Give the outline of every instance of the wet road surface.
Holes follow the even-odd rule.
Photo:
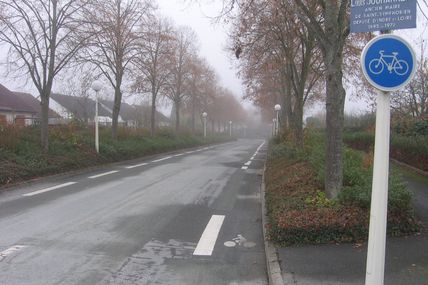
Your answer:
[[[261,222],[260,189],[261,178],[267,147],[262,140],[239,140],[230,143],[161,155],[149,160],[136,160],[89,173],[59,178],[51,178],[23,187],[0,193],[0,284],[209,284],[267,284]]]

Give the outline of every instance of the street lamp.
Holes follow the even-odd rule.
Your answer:
[[[204,128],[204,138],[206,138],[207,132],[206,126],[207,124],[207,113],[205,112],[202,113]]]
[[[276,112],[276,127],[275,134],[277,135],[279,132],[279,126],[280,128],[279,123],[280,123],[279,118],[279,112],[281,109],[281,105],[277,104],[274,107],[274,108]]]
[[[273,122],[272,127],[272,135],[275,136],[276,130],[276,122],[277,122],[276,118],[273,118],[272,121]]]
[[[231,138],[232,135],[232,121],[229,121],[229,134]]]
[[[99,153],[99,137],[98,120],[99,122],[98,113],[98,94],[99,92],[102,88],[102,84],[100,81],[96,80],[92,83],[92,88],[96,93],[95,115],[95,148],[97,153]]]

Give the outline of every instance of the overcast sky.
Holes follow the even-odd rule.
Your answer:
[[[190,26],[198,34],[201,54],[215,69],[220,76],[222,85],[232,90],[234,94],[242,98],[243,92],[241,81],[236,75],[236,71],[232,66],[230,53],[225,51],[228,27],[221,24],[217,24],[213,25],[211,18],[216,16],[221,8],[222,1],[209,1],[207,0],[193,1],[194,4],[189,4],[190,0],[158,0],[160,12],[174,20],[176,24]],[[402,36],[411,43],[419,54],[420,48],[420,44],[424,39],[428,41],[427,21],[418,9],[417,25],[418,29],[410,29],[395,31],[394,33]],[[345,110],[348,112],[362,112],[369,109],[367,102],[349,94],[346,101]],[[324,108],[324,104],[319,104],[318,110]],[[317,110],[313,110],[309,113],[317,112]],[[426,6],[422,6],[426,11]]]
[[[236,75],[236,70],[232,68],[231,60],[231,54],[225,50],[227,42],[227,32],[228,28],[223,24],[217,23],[213,23],[213,17],[217,16],[221,8],[221,1],[211,1],[201,0],[199,4],[195,0],[191,5],[191,1],[175,0],[158,0],[159,10],[161,14],[171,18],[178,25],[185,25],[190,27],[195,31],[198,36],[198,40],[201,56],[207,59],[210,64],[217,72],[221,81],[221,85],[228,88],[237,96],[242,97],[242,87],[241,82]]]
[[[231,90],[238,98],[242,98],[243,94],[243,88],[241,84],[241,80],[236,76],[236,71],[232,66],[232,58],[230,52],[225,51],[227,40],[227,35],[228,27],[223,24],[213,24],[212,17],[217,16],[221,6],[222,0],[157,0],[160,14],[171,18],[176,25],[185,25],[189,26],[195,31],[198,36],[197,42],[200,49],[200,55],[205,58],[216,71],[220,79],[221,85]],[[413,45],[418,53],[420,50],[420,44],[423,39],[428,39],[427,21],[419,11],[418,16],[418,29],[403,30],[394,32],[404,37]],[[31,91],[32,87],[27,86],[23,87],[22,80],[19,81],[9,80],[0,75],[0,83],[5,84],[9,89],[20,91]],[[347,96],[346,110],[357,112],[367,109],[367,103],[357,100],[351,96]],[[0,62],[5,55],[4,49],[0,49]],[[428,41],[424,41],[427,46]],[[323,104],[319,107],[323,109]]]

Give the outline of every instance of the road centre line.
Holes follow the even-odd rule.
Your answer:
[[[24,194],[21,196],[29,197],[40,194],[51,191],[61,188],[69,186],[78,183],[76,182],[68,182],[63,184],[62,184],[47,188],[25,194]]]
[[[169,159],[173,157],[171,156],[167,156],[169,157],[160,158],[162,159],[153,160],[152,163],[163,161]]]
[[[131,169],[143,166],[148,165],[148,163],[143,163],[135,165],[124,167],[127,169]]]
[[[92,176],[88,177],[89,179],[93,179],[105,176],[119,172],[120,171],[113,170],[115,171],[111,171],[107,172]]]
[[[225,217],[224,215],[213,215],[207,225],[198,243],[193,255],[200,256],[211,256],[216,242],[221,228],[224,221]]]
[[[251,161],[249,161],[244,164],[245,166],[249,166],[251,163]]]
[[[248,166],[245,166],[241,167],[241,169],[246,170],[248,169]]]

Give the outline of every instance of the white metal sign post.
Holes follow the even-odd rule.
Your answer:
[[[365,47],[362,54],[361,61],[363,72],[369,83],[380,90],[377,99],[376,124],[374,158],[372,191],[368,248],[366,274],[366,285],[384,285],[384,279],[385,249],[386,243],[387,215],[388,193],[389,161],[390,129],[390,104],[389,91],[395,91],[404,87],[412,78],[414,74],[416,64],[416,60],[414,52],[410,45],[400,37],[393,35],[381,35],[370,41]]]

